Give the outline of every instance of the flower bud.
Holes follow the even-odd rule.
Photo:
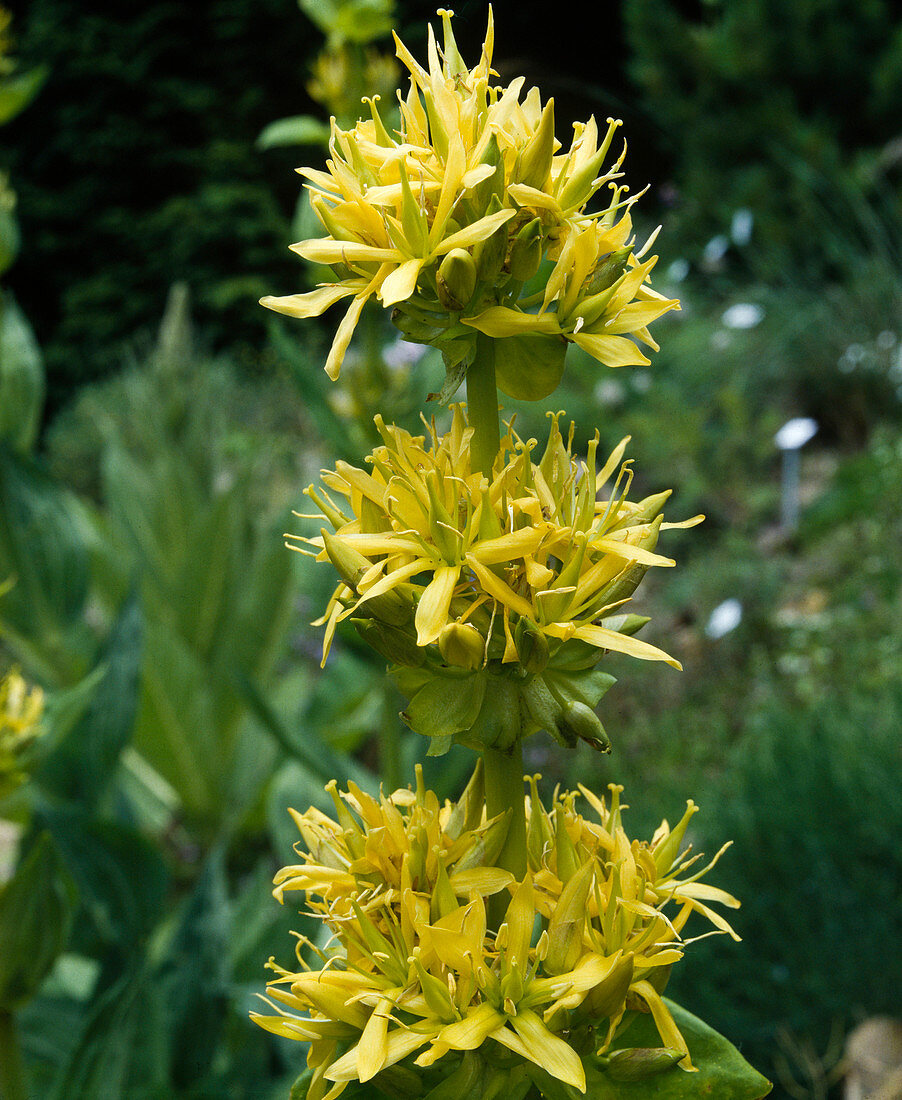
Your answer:
[[[485,641],[477,629],[469,623],[452,622],[444,627],[438,637],[438,644],[442,657],[447,664],[475,671],[483,664]]]
[[[622,1082],[637,1081],[663,1073],[678,1063],[685,1056],[683,1051],[666,1047],[660,1048],[632,1048],[615,1051],[609,1056],[605,1069],[606,1074],[613,1080]]]
[[[529,673],[540,673],[545,667],[549,658],[549,646],[546,636],[533,624],[526,619],[522,618],[517,622],[514,632],[514,639],[520,665]]]
[[[612,747],[611,743],[600,721],[594,711],[584,703],[572,700],[564,709],[561,719],[561,726],[571,731],[578,737],[602,753],[609,753]]]
[[[586,907],[595,869],[595,863],[589,860],[567,881],[563,888],[548,925],[549,946],[543,969],[549,974],[561,974],[573,970],[583,951],[583,932],[586,920]]]
[[[440,264],[436,276],[437,289],[439,300],[445,308],[459,312],[465,308],[473,296],[477,279],[477,268],[473,258],[465,249],[456,248],[449,251]]]
[[[519,160],[519,168],[516,174],[519,183],[540,189],[546,184],[551,169],[555,143],[554,128],[554,100],[549,100],[545,105],[538,128],[521,154]]]
[[[541,219],[535,218],[520,230],[510,246],[509,268],[511,277],[521,283],[525,283],[537,273],[542,258],[543,248]]]

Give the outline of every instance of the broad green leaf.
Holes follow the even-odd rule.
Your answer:
[[[74,947],[88,954],[101,950],[117,949],[122,956],[130,955],[155,927],[164,912],[169,876],[159,849],[134,829],[112,821],[99,821],[81,808],[42,808],[36,816],[52,835],[66,868],[78,887],[81,903],[81,917],[76,928]]]
[[[432,738],[445,737],[468,730],[476,721],[486,693],[486,677],[474,674],[464,680],[439,677],[429,680],[413,697],[402,712],[402,719],[419,734]]]
[[[80,512],[73,498],[59,487],[35,461],[12,453],[0,440],[0,579],[13,581],[11,588],[0,599],[0,632],[17,657],[48,687],[78,682],[92,662],[94,645],[83,619],[89,583],[89,562]]]
[[[76,888],[60,853],[47,832],[40,835],[18,867],[13,877],[0,891],[0,1011],[14,1012],[31,999],[66,945],[77,898]]]
[[[170,1035],[172,1084],[180,1088],[190,1087],[204,1077],[211,1065],[226,1018],[230,977],[229,962],[229,943],[231,927],[231,914],[227,896],[223,850],[217,847],[207,858],[193,892],[182,909],[176,930],[161,968],[160,982],[165,991],[166,1014]]]
[[[139,957],[116,982],[99,993],[92,1004],[83,1029],[74,1048],[58,1075],[47,1100],[123,1100],[127,1098],[172,1095],[168,1088],[168,1054],[166,1046],[166,1022],[158,991]]]
[[[142,648],[142,619],[137,597],[133,594],[122,610],[109,635],[101,659],[102,671],[85,710],[46,759],[36,776],[39,783],[61,797],[95,805],[109,784],[121,752],[132,738],[137,711]]]
[[[537,401],[549,396],[557,388],[563,373],[567,344],[563,337],[527,334],[494,340],[497,387],[504,393],[517,400]]]

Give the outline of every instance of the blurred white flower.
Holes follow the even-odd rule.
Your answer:
[[[746,245],[750,242],[754,219],[752,212],[746,208],[741,208],[734,213],[731,222],[730,235],[734,244],[740,247]]]
[[[400,370],[415,364],[424,356],[429,349],[426,345],[418,344],[399,338],[385,348],[383,354],[384,361],[389,368],[396,370]]]
[[[594,388],[593,393],[596,402],[602,406],[615,406],[622,403],[626,395],[625,387],[619,380],[612,378],[604,378],[598,382]]]
[[[716,606],[712,612],[705,627],[705,633],[710,639],[715,640],[724,636],[736,628],[741,622],[743,614],[743,608],[741,602],[735,598],[729,598]]]
[[[725,235],[719,234],[712,238],[705,246],[703,253],[703,258],[706,264],[710,266],[717,266],[723,258],[729,246],[729,240]]]
[[[734,304],[724,311],[721,320],[726,327],[732,329],[751,329],[760,323],[764,317],[764,309],[758,304],[744,302]]]
[[[690,271],[690,263],[684,258],[680,258],[673,261],[668,267],[666,271],[666,280],[678,283],[683,281],[688,275]]]
[[[640,394],[648,392],[651,387],[653,379],[651,373],[647,371],[637,371],[631,377],[633,389]]]

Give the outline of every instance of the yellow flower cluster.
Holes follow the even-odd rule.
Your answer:
[[[0,797],[4,796],[25,780],[22,768],[22,756],[40,733],[39,725],[44,708],[44,696],[42,690],[36,686],[29,688],[18,670],[12,669],[0,682]]]
[[[291,246],[307,261],[331,267],[335,278],[308,293],[262,299],[263,306],[300,318],[317,316],[339,301],[351,299],[327,359],[326,372],[335,379],[364,304],[373,297],[394,310],[393,319],[407,338],[441,348],[452,383],[444,395],[449,397],[474,353],[478,331],[494,338],[498,385],[511,396],[532,399],[547,395],[557,386],[568,341],[577,344],[603,364],[617,366],[650,362],[629,336],[658,349],[646,326],[679,303],[657,294],[647,283],[656,258],[641,259],[651,242],[635,252],[626,185],[618,183],[623,153],[609,169],[603,170],[619,122],[611,119],[602,134],[593,118],[577,125],[567,150],[554,138],[554,101],[543,104],[535,87],[522,97],[523,77],[502,88],[492,84],[493,26],[491,12],[480,62],[471,70],[462,61],[451,28],[451,12],[439,10],[444,26],[444,49],[440,49],[430,28],[427,69],[398,41],[398,56],[410,72],[410,90],[400,101],[401,130],[389,134],[374,98],[368,101],[371,115],[346,132],[333,120],[327,170],[301,169],[309,184],[312,206],[327,235]],[[607,184],[612,193],[597,211],[586,212],[587,203]],[[547,260],[543,288],[535,293],[530,281]]]
[[[536,1066],[572,1087],[586,1091],[585,1057],[604,1067],[625,1014],[637,1011],[652,1014],[670,1061],[691,1069],[687,1047],[658,991],[686,945],[679,936],[691,911],[702,911],[720,930],[733,931],[705,902],[738,905],[727,893],[697,882],[713,864],[686,877],[692,859],[680,850],[693,805],[674,831],[664,822],[649,844],[629,840],[622,827],[618,788],[612,788],[611,806],[582,791],[601,819],[589,824],[575,811],[576,795],[557,795],[549,813],[532,790],[529,819],[530,869],[522,881],[490,864],[502,821],[485,821],[479,768],[459,804],[441,804],[418,775],[417,789],[375,799],[354,788],[340,797],[333,788],[337,821],[313,810],[295,817],[307,847],[301,863],[277,874],[275,896],[282,902],[287,891],[305,891],[311,912],[323,919],[333,938],[322,952],[301,937],[297,955],[304,969],[293,973],[269,962],[278,977],[267,987],[275,1015],[253,1014],[257,1023],[276,1034],[310,1043],[308,1063],[315,1070],[307,1100],[335,1100],[351,1080],[367,1081],[409,1059],[423,1072],[450,1054],[462,1081],[460,1095],[481,1095],[493,1071],[511,1081],[512,1065],[497,1070],[477,1052],[503,1047],[514,1054],[518,1073],[531,1074]],[[487,926],[485,897],[505,890],[511,895],[497,933]],[[320,954],[321,968],[310,970],[301,955],[305,947]],[[672,903],[680,907],[672,919],[663,910]]]
[[[626,498],[633,471],[623,460],[626,438],[598,468],[598,435],[590,442],[585,463],[573,454],[573,425],[566,442],[554,415],[543,455],[534,462],[535,440],[522,441],[510,426],[490,479],[471,467],[471,431],[462,406],[453,406],[451,428],[440,436],[432,423],[430,442],[376,418],[384,443],[370,455],[371,473],[342,462],[324,476],[324,491],[311,487],[306,491],[335,529],[314,539],[288,535],[294,548],[316,547],[318,560],[330,560],[342,578],[326,610],[325,660],[337,623],[348,616],[376,621],[394,644],[397,663],[422,664],[417,648],[437,645],[445,662],[473,669],[491,660],[534,668],[565,643],[579,643],[597,658],[600,650],[615,650],[640,658],[678,663],[662,651],[623,631],[637,628],[621,611],[649,566],[673,566],[674,561],[653,552],[660,530],[699,523],[701,516],[680,524],[662,523],[661,513],[668,491],[633,503]]]

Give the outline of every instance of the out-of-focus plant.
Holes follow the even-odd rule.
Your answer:
[[[0,439],[18,452],[28,451],[34,443],[39,425],[43,399],[43,376],[39,353],[30,327],[9,292],[3,288],[0,292]],[[46,70],[38,66],[20,73],[16,62],[11,56],[12,40],[10,32],[11,14],[6,8],[0,6],[0,125],[7,123],[27,107],[39,90],[46,76]],[[16,259],[20,245],[19,230],[15,214],[16,196],[5,173],[0,172],[0,278],[4,275]]]
[[[849,253],[835,246],[845,227],[825,215],[811,184],[812,175],[831,181],[833,188],[861,191],[870,202],[887,190],[899,216],[898,102],[902,89],[902,36],[897,9],[887,0],[852,6],[844,0],[802,0],[789,11],[776,0],[734,0],[707,4],[688,12],[670,0],[627,0],[623,7],[626,36],[632,47],[630,69],[672,162],[670,223],[699,261],[717,269],[728,248],[736,252],[728,232],[737,210],[753,215],[750,243],[740,250],[740,269],[767,282],[816,284],[820,279],[841,277]]]
[[[627,439],[599,464],[597,433],[581,461],[554,416],[544,453],[499,424],[498,391],[518,400],[541,400],[555,392],[571,343],[608,368],[650,363],[635,341],[657,350],[648,326],[679,304],[648,285],[656,259],[636,244],[620,159],[604,169],[619,122],[576,124],[569,151],[554,138],[554,105],[516,79],[506,89],[491,84],[494,33],[491,9],[481,59],[469,70],[458,52],[449,12],[442,10],[443,44],[430,31],[427,67],[395,39],[411,81],[393,137],[374,98],[367,101],[370,116],[346,130],[333,119],[326,170],[304,169],[323,236],[292,246],[305,259],[331,270],[315,290],[262,302],[289,317],[315,317],[342,301],[346,310],[325,363],[328,377],[337,379],[366,304],[378,299],[407,340],[440,350],[446,374],[437,400],[446,406],[466,381],[466,406],[456,405],[444,432],[434,418],[420,437],[375,417],[382,442],[368,457],[370,472],[341,461],[307,492],[328,525],[298,543],[335,569],[339,580],[325,611],[324,661],[339,623],[347,618],[385,659],[408,702],[403,717],[441,756],[456,742],[479,751],[479,762],[462,800],[441,803],[423,782],[375,800],[351,784],[344,795],[330,782],[334,814],[297,814],[300,862],[278,873],[275,894],[301,890],[331,936],[325,944],[298,938],[299,972],[278,967],[268,990],[277,1014],[254,1017],[267,1030],[308,1044],[308,1071],[295,1086],[309,1100],[330,1100],[372,1085],[392,1097],[572,1097],[581,1093],[686,1097],[718,1091],[753,1100],[770,1087],[721,1037],[660,996],[671,967],[683,954],[685,920],[697,910],[723,932],[733,931],[708,902],[736,905],[735,899],[705,882],[683,843],[693,804],[673,831],[664,821],[647,845],[627,839],[616,787],[609,805],[581,787],[600,822],[586,822],[569,793],[544,808],[535,785],[524,795],[523,742],[542,728],[571,749],[582,739],[603,752],[612,748],[594,708],[614,679],[596,666],[610,652],[677,664],[666,652],[634,636],[649,620],[626,610],[649,566],[673,564],[656,551],[667,492],[631,501],[632,463],[624,460]],[[588,204],[603,186],[609,191],[592,213]]]

